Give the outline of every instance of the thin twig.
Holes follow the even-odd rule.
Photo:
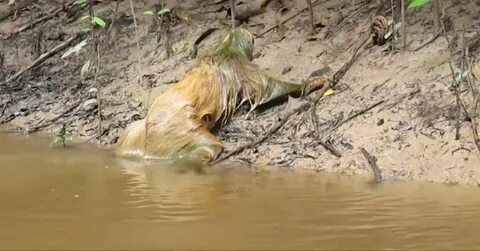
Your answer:
[[[382,180],[382,176],[381,171],[378,166],[376,157],[372,156],[365,148],[361,147],[359,149],[367,160],[373,172],[374,176],[374,182],[376,183],[380,183]]]
[[[97,87],[97,105],[98,127],[98,131],[101,132],[102,130],[102,109],[101,94],[101,90],[102,90],[100,81],[97,79],[99,71],[100,65],[100,47],[98,42],[96,45],[96,66],[94,80],[94,85],[98,86]]]
[[[478,151],[480,154],[480,138],[478,133],[477,122],[477,115],[478,101],[479,99],[478,94],[478,90],[474,84],[473,83],[471,77],[471,68],[472,70],[471,64],[469,60],[469,49],[466,45],[465,40],[465,33],[463,33],[463,39],[464,60],[466,68],[469,72],[469,74],[467,74],[467,79],[474,104],[473,102],[472,107],[472,111],[470,115],[471,123],[471,128],[475,145],[476,145]],[[465,31],[465,26],[464,29]]]
[[[402,27],[402,50],[405,50],[407,45],[406,38],[407,34],[406,33],[406,27],[405,12],[405,0],[401,0],[401,9]]]
[[[434,12],[433,10],[434,17],[433,17],[435,32],[438,33],[439,33],[441,28],[440,27],[440,1],[438,0],[433,0]]]
[[[305,11],[309,9],[308,8],[307,6],[296,13],[293,14],[289,17],[273,26],[269,28],[268,28],[259,34],[256,35],[256,37],[261,37],[268,33],[277,28],[281,25],[283,25],[289,21],[293,19]],[[316,0],[313,4],[312,2],[312,7],[313,7],[317,5],[322,4],[329,1],[330,0],[326,0],[320,1],[321,0]]]
[[[22,0],[24,1],[19,1],[19,3],[15,5],[15,8],[11,9],[11,10],[1,15],[0,16],[0,21],[2,21],[6,19],[10,16],[15,14],[15,12],[20,11],[25,8],[34,3],[34,0]]]
[[[263,136],[252,142],[247,143],[239,147],[234,150],[230,151],[221,157],[216,160],[211,163],[215,164],[225,160],[241,152],[246,149],[259,144],[266,140],[269,136],[273,134],[281,128],[288,120],[291,116],[303,110],[308,108],[312,104],[308,103],[305,103],[300,106],[286,113],[280,121],[279,121],[266,132]]]
[[[432,38],[424,43],[418,47],[412,50],[409,50],[415,52],[416,52],[420,50],[426,46],[432,43],[438,38],[440,37],[441,33],[442,32],[437,32]]]
[[[108,27],[106,36],[110,41],[110,37],[111,29],[112,31],[114,25],[117,20],[118,12],[120,1],[116,1],[115,7],[114,10],[114,14],[112,20],[112,21]]]
[[[193,59],[197,56],[198,50],[198,45],[206,38],[215,31],[219,29],[217,28],[209,28],[200,35],[195,41],[192,46],[192,51],[190,54],[190,58]]]
[[[333,155],[338,158],[339,158],[342,156],[340,152],[338,151],[332,146],[326,142],[321,139],[319,130],[318,119],[316,112],[316,105],[312,106],[310,110],[311,110],[312,123],[314,128],[315,141],[326,149]]]
[[[231,26],[233,30],[235,27],[235,21],[236,23],[235,16],[235,0],[231,0],[231,8],[230,10],[231,14],[230,12],[231,16],[231,23],[232,21]]]
[[[315,21],[313,13],[313,8],[311,0],[306,0],[308,8],[310,18],[312,33],[312,35],[315,35],[316,33]]]
[[[349,21],[357,15],[363,12],[366,7],[369,6],[377,0],[372,0],[371,2],[363,5],[347,17],[345,18],[338,24],[331,29],[331,32],[335,32],[339,30],[345,26]]]
[[[38,19],[28,23],[22,26],[15,32],[20,33],[27,30],[32,28],[36,25],[40,23],[44,22],[51,19],[56,16],[62,11],[62,8],[58,8],[60,9],[57,9],[50,14],[44,16]],[[5,39],[9,39],[12,35],[13,34],[9,34]]]
[[[60,44],[53,48],[49,51],[40,55],[37,59],[24,69],[21,70],[15,74],[11,77],[4,83],[2,84],[6,85],[6,82],[9,82],[15,80],[28,71],[42,63],[47,59],[54,55],[71,44],[73,42],[79,37],[79,34],[76,34]]]
[[[294,109],[288,112],[260,138],[252,142],[247,143],[225,154],[221,157],[212,162],[212,164],[215,164],[225,160],[245,150],[246,149],[259,144],[266,140],[268,137],[278,131],[288,120],[293,115],[310,108],[312,105],[316,105],[323,96],[328,89],[335,86],[339,81],[345,74],[347,70],[351,67],[356,59],[361,48],[363,48],[367,41],[369,40],[370,36],[367,36],[354,51],[352,55],[348,61],[335,73],[331,81],[327,81],[327,82],[316,94],[316,96],[312,102],[305,103]]]
[[[133,19],[134,23],[135,35],[137,51],[138,71],[139,84],[142,88],[143,84],[142,64],[141,62],[141,49],[139,40],[139,36],[137,22],[134,8],[132,0],[129,0],[129,2]],[[147,109],[149,100],[148,99],[145,103],[145,107],[143,108]]]
[[[44,122],[38,125],[34,126],[30,128],[27,128],[27,132],[32,133],[49,126],[56,122],[58,120],[63,117],[67,114],[71,112],[76,108],[82,103],[82,100],[78,100],[75,102],[64,111],[60,114],[52,118],[47,122]],[[74,115],[73,113],[72,116]]]
[[[369,111],[381,104],[385,102],[385,100],[381,100],[369,106],[354,113],[350,116],[345,119],[329,130],[327,134],[329,134],[333,132],[343,125],[344,124],[353,119],[359,116],[364,114]]]

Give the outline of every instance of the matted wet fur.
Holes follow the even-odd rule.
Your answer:
[[[145,118],[134,122],[126,128],[118,143],[115,151],[117,155],[147,158],[173,159],[186,157],[208,162],[215,160],[223,150],[223,144],[210,132],[216,124],[224,125],[232,116],[239,106],[246,102],[250,103],[251,111],[259,105],[266,103],[276,98],[290,94],[301,95],[319,87],[318,82],[299,84],[282,81],[271,77],[252,63],[254,38],[250,32],[242,28],[234,28],[225,33],[211,53],[201,58],[197,63],[195,67],[188,71],[182,79],[154,100]]]

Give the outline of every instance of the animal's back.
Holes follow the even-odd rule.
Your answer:
[[[119,141],[117,151],[121,155],[136,155],[148,158],[162,158],[169,159],[190,156],[204,158],[213,158],[222,151],[223,146],[209,130],[213,127],[222,114],[221,103],[219,99],[221,88],[218,84],[213,66],[202,64],[186,73],[182,80],[174,85],[154,100],[144,120],[137,121],[127,128],[125,133]]]

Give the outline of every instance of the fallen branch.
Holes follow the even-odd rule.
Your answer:
[[[261,37],[268,33],[277,28],[281,25],[283,25],[296,17],[305,11],[309,9],[309,7],[306,7],[295,13],[289,17],[277,24],[265,30],[256,36],[257,38],[260,37]],[[316,6],[317,5],[322,4],[328,1],[329,0],[325,0],[323,1],[318,0],[313,3],[312,4],[312,8]]]
[[[139,81],[139,86],[143,87],[143,75],[141,55],[141,49],[139,40],[140,35],[139,34],[136,16],[134,6],[132,0],[129,0],[129,2],[130,8],[134,23],[135,37],[136,46],[137,52],[137,56],[138,70],[137,68]],[[145,110],[148,109],[148,104],[150,96],[150,90],[146,101],[144,107]]]
[[[338,158],[342,157],[341,153],[331,146],[331,145],[324,141],[319,138],[316,139],[319,144],[326,149],[333,155]]]
[[[32,4],[34,3],[34,0],[23,0],[25,1],[20,1],[19,3],[15,5],[15,7],[7,12],[0,16],[0,21],[2,21],[6,19],[10,16],[15,14],[15,12],[20,11]]]
[[[313,11],[313,7],[311,1],[312,0],[306,0],[308,8],[310,19],[312,31],[312,35],[315,35],[316,31],[315,22]]]
[[[432,43],[438,38],[440,37],[441,33],[442,32],[439,32],[437,33],[429,40],[424,43],[418,47],[412,50],[408,50],[411,51],[416,52],[420,50],[426,46]]]
[[[288,120],[291,116],[301,111],[302,110],[307,109],[312,104],[308,103],[305,103],[295,109],[292,110],[284,115],[282,119],[279,121],[273,126],[261,137],[253,142],[247,143],[239,147],[238,148],[227,153],[220,158],[219,158],[211,163],[215,164],[225,160],[241,152],[246,149],[259,144],[266,140],[269,136],[273,134],[281,128]]]
[[[336,32],[342,28],[348,21],[360,13],[365,11],[365,8],[375,2],[375,0],[374,0],[367,4],[364,4],[363,6],[359,8],[350,15],[344,19],[338,24],[332,28],[331,32]]]
[[[231,26],[233,30],[235,27],[235,0],[230,0],[231,2],[231,7],[230,11],[231,19]]]
[[[225,160],[245,150],[246,149],[259,144],[266,140],[268,137],[278,131],[288,120],[291,116],[309,108],[317,104],[319,100],[323,97],[325,93],[329,88],[334,87],[345,74],[347,70],[351,67],[356,59],[360,50],[366,43],[369,40],[370,36],[367,36],[355,50],[353,54],[350,58],[334,75],[331,81],[327,81],[327,82],[318,92],[316,96],[312,102],[305,103],[294,109],[286,113],[281,120],[274,125],[261,137],[253,142],[247,143],[227,153],[221,157],[212,162],[212,164],[215,164]]]
[[[479,153],[480,153],[480,137],[478,132],[477,115],[478,104],[480,101],[479,91],[477,86],[473,83],[471,76],[472,70],[471,63],[469,60],[469,49],[464,43],[464,59],[467,70],[470,72],[467,76],[467,81],[469,85],[472,96],[473,101],[471,114],[470,115],[471,123],[471,128],[475,145],[476,146]],[[463,33],[463,39],[461,40],[465,41],[465,33]],[[479,39],[480,41],[480,36]]]
[[[329,130],[327,134],[330,134],[344,124],[357,117],[364,114],[372,109],[385,102],[385,100],[381,100],[367,107],[356,112],[339,123],[331,129]]]
[[[198,46],[201,42],[215,31],[219,29],[217,28],[210,28],[205,31],[197,38],[192,46],[192,51],[190,54],[190,58],[192,59],[196,58],[198,51]]]
[[[359,148],[359,149],[367,160],[373,172],[374,176],[374,183],[380,183],[382,180],[382,176],[381,171],[378,166],[376,157],[372,156],[367,150],[362,147]]]
[[[22,26],[17,30],[16,29],[15,33],[20,33],[26,30],[30,29],[36,25],[40,23],[44,22],[51,19],[59,14],[62,10],[62,8],[58,8],[50,14],[49,14],[38,19],[28,23]],[[9,39],[13,34],[10,33],[5,39]]]
[[[316,112],[316,107],[315,105],[310,108],[312,118],[312,122],[314,129],[314,133],[316,142],[321,145],[326,149],[333,155],[338,158],[339,158],[342,156],[340,152],[339,152],[335,149],[329,144],[321,139],[320,136],[318,122],[318,118]]]
[[[81,104],[82,100],[79,100],[74,103],[68,108],[65,111],[51,119],[46,122],[40,124],[32,127],[30,128],[26,128],[26,132],[30,133],[35,132],[51,125],[64,116],[72,111],[76,108]]]
[[[9,82],[17,79],[26,72],[39,65],[49,58],[68,46],[77,39],[80,35],[81,34],[76,34],[60,44],[53,48],[49,51],[41,55],[37,59],[24,69],[21,70],[8,79],[3,83],[1,84],[5,85]]]

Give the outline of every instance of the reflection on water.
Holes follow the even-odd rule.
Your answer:
[[[480,249],[480,190],[461,186],[451,187],[431,184],[401,183],[370,185],[363,179],[321,174],[295,173],[262,168],[255,170],[232,166],[218,167],[201,172],[185,163],[139,162],[113,158],[110,152],[88,145],[75,145],[69,148],[49,149],[50,140],[41,138],[27,138],[0,133],[0,249],[335,249],[383,249],[390,248],[413,249]]]

